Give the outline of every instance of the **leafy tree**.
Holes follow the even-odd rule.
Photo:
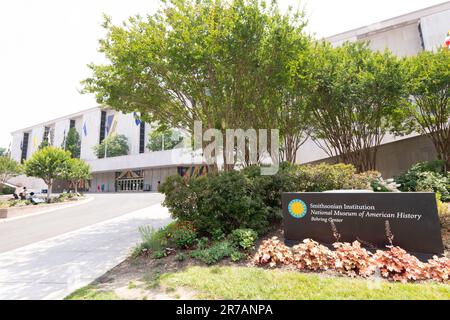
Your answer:
[[[183,141],[183,137],[177,131],[173,130],[156,130],[149,134],[149,141],[146,147],[151,151],[169,150],[174,149],[177,145]]]
[[[107,137],[98,145],[94,147],[94,151],[99,159],[105,157],[105,148],[106,150],[106,157],[115,157],[125,155],[127,155],[129,151],[128,138],[124,135],[114,135]]]
[[[38,149],[42,149],[47,147],[50,146],[49,142],[47,140],[43,140],[39,146],[38,145]]]
[[[311,108],[311,122],[314,127],[312,136],[316,143],[330,156],[338,156],[342,162],[353,164],[359,172],[375,169],[377,152],[379,146],[386,133],[397,128],[396,124],[401,110],[400,103],[403,94],[404,80],[400,62],[395,56],[388,52],[374,52],[364,43],[346,43],[335,49],[328,43],[317,44],[314,60],[315,65],[314,70],[315,87],[312,96],[314,108]]]
[[[449,96],[450,92],[450,51],[443,48],[435,52],[425,51],[415,56],[406,59],[405,62],[407,77],[407,86],[409,97],[407,107],[407,112],[410,123],[415,130],[428,136],[434,145],[439,159],[445,161],[446,166],[446,170],[450,170],[450,100]]]
[[[157,122],[171,128],[184,128],[193,137],[194,121],[202,121],[204,130],[214,128],[224,131],[228,128],[279,128],[278,120],[286,121],[286,114],[279,110],[285,97],[287,108],[297,108],[303,104],[295,102],[299,93],[294,90],[290,93],[282,91],[284,84],[292,80],[296,74],[298,51],[304,48],[303,28],[305,24],[302,13],[289,12],[285,15],[280,13],[274,0],[269,6],[258,0],[216,0],[170,0],[159,12],[146,18],[132,17],[122,26],[112,26],[109,17],[105,19],[106,36],[100,43],[100,49],[111,63],[104,65],[90,65],[94,75],[84,81],[84,92],[95,93],[98,102],[124,112],[139,111],[143,120],[149,123]],[[285,130],[286,134],[297,134]]]
[[[76,193],[78,192],[78,184],[83,181],[91,178],[91,172],[90,167],[85,161],[75,158],[71,158],[67,163],[67,168],[65,172],[64,178],[70,182],[74,188]]]
[[[55,179],[63,179],[66,174],[68,162],[71,158],[70,152],[64,150],[60,148],[49,146],[35,152],[24,164],[24,170],[26,175],[43,179],[48,186],[47,201],[49,201],[51,195],[53,183]]]
[[[81,141],[80,136],[76,129],[74,128],[70,128],[67,134],[63,147],[66,150],[71,152],[73,158],[78,158],[80,157],[81,145]]]
[[[9,179],[21,173],[21,166],[14,160],[6,156],[0,156],[0,182],[3,183],[7,182]]]

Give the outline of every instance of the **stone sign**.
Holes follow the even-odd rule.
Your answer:
[[[443,253],[443,246],[440,229],[440,225],[434,193],[406,193],[370,193],[351,192],[347,193],[306,193],[283,193],[282,198],[285,239],[288,244],[298,243],[307,237],[325,244],[336,242],[336,235],[340,235],[339,242],[351,242],[357,239],[367,247],[383,249],[389,244],[388,234],[393,234],[393,244],[419,256],[428,256]]]

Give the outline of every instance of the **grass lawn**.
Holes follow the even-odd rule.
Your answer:
[[[63,299],[68,300],[118,300],[119,298],[114,292],[110,291],[102,291],[98,290],[95,286],[90,285],[83,287],[75,291]]]
[[[160,279],[160,285],[170,288],[176,288],[180,286],[187,287],[198,292],[198,299],[323,299],[446,299],[450,299],[450,285],[446,285],[432,282],[412,284],[405,284],[389,282],[382,280],[375,280],[353,279],[345,277],[335,277],[287,271],[242,267],[201,267],[195,266],[180,272],[164,274]]]

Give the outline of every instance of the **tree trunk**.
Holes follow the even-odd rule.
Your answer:
[[[48,187],[47,194],[47,202],[50,202],[50,195],[51,197],[52,187],[53,182],[52,180],[47,183]]]
[[[78,181],[75,181],[74,184],[75,195],[76,194],[78,193],[77,189],[78,191]]]

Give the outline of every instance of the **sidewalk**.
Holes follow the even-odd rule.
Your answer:
[[[157,228],[163,226],[171,221],[167,209],[158,204],[129,213],[119,217],[33,244],[0,254],[0,299],[61,299],[78,288],[88,284],[125,259],[129,253],[131,248],[140,241],[138,226],[150,224]]]

